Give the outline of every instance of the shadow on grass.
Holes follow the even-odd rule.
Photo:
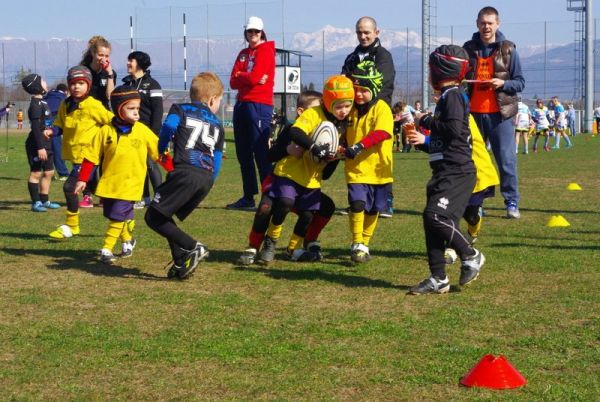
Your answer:
[[[29,240],[46,240],[54,242],[58,244],[63,241],[50,238],[47,233],[39,234],[41,233],[16,233],[14,232],[8,233],[0,233],[0,237],[9,237],[18,239]],[[88,238],[100,237],[102,236],[90,234],[80,234],[75,237]]]
[[[11,177],[3,176],[5,177],[0,177],[0,180],[7,181],[7,180],[14,181],[18,181],[25,180],[24,178],[20,177]]]
[[[20,206],[25,205],[31,205],[31,201],[21,200],[15,200],[7,201],[3,200],[5,201],[0,201],[0,210],[6,210],[19,209],[23,208]]]
[[[596,244],[571,246],[563,244],[543,244],[535,243],[537,244],[515,243],[494,243],[490,245],[492,246],[502,248],[520,248],[524,247],[541,249],[560,250],[588,250],[593,251],[600,250],[600,245]]]
[[[56,270],[78,270],[99,276],[133,278],[145,280],[169,280],[166,278],[143,272],[139,268],[122,267],[118,265],[109,265],[101,263],[97,260],[98,256],[97,252],[82,250],[66,250],[44,249],[28,249],[4,248],[3,251],[8,254],[20,257],[25,257],[32,255],[50,257],[54,259],[54,263],[46,266],[46,268]]]
[[[338,273],[328,272],[324,270],[316,269],[306,269],[292,270],[276,269],[267,267],[247,266],[236,266],[235,269],[241,271],[261,273],[274,279],[281,279],[295,281],[320,280],[340,284],[344,286],[353,288],[360,287],[386,288],[404,290],[408,290],[410,286],[400,285],[395,285],[387,281],[369,278],[362,276],[347,275]]]

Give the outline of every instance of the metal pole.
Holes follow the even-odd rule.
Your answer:
[[[170,42],[170,88],[174,88],[173,83],[173,46],[172,25],[172,8],[173,7],[169,6],[169,14]]]
[[[37,48],[36,43],[37,42],[33,41],[33,45],[34,61],[34,72],[37,73]]]
[[[406,93],[405,98],[408,103],[409,101],[410,88],[409,73],[409,29],[407,26],[406,31]]]
[[[421,59],[422,63],[422,100],[424,107],[429,107],[429,88],[428,77],[429,73],[428,62],[430,36],[429,29],[430,17],[429,0],[422,0],[422,55]]]
[[[322,33],[322,81],[324,84],[325,80],[325,30],[323,30]]]
[[[183,13],[183,42],[184,50],[183,54],[184,60],[184,90],[187,90],[187,55],[186,34],[186,15],[187,14]]]
[[[543,85],[543,98],[545,101],[547,94],[546,96],[547,75],[547,21],[544,21],[544,65],[543,78],[544,76]]]
[[[450,27],[450,34],[451,40],[451,44],[454,44],[454,37],[453,32],[454,30],[452,24]]]
[[[594,37],[593,26],[593,0],[586,0],[585,3],[585,96],[584,100],[585,114],[585,123],[584,127],[587,132],[591,132],[593,125],[593,105],[594,69],[594,62],[593,51],[594,45],[593,41]]]
[[[67,62],[66,70],[68,71],[70,64],[70,60],[69,62],[70,56],[70,52],[69,41],[67,40],[66,44]]]
[[[207,66],[206,71],[210,71],[210,66],[209,59],[210,61],[209,50],[209,6],[207,3],[206,8],[206,32],[207,60]]]
[[[285,16],[284,9],[285,1],[283,0],[281,0],[281,8],[282,16],[281,14],[282,34],[282,48],[285,49],[285,31],[284,33],[285,27],[285,20],[284,22]]]
[[[134,17],[130,16],[130,52],[132,52],[134,51],[133,36],[133,18]]]

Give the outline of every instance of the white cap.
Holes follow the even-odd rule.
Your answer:
[[[263,31],[264,26],[263,21],[261,18],[254,16],[250,16],[247,23],[244,28],[247,30],[250,29],[257,29],[255,30]]]

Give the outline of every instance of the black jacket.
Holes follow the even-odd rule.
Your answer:
[[[361,47],[360,45],[356,47],[354,51],[346,57],[342,70],[342,74],[349,76],[357,65],[362,61],[366,59],[373,61],[378,69],[383,75],[383,86],[377,98],[384,100],[391,108],[392,104],[392,97],[394,88],[395,74],[395,69],[393,59],[391,53],[380,44],[379,38],[376,38],[372,44],[366,48]],[[364,57],[360,58],[362,54]]]
[[[136,79],[130,75],[123,78],[124,85],[135,88],[140,92],[141,97],[140,118],[140,122],[144,124],[152,130],[157,135],[159,135],[162,123],[163,113],[163,93],[160,84],[150,76],[150,71],[148,71],[141,77]]]

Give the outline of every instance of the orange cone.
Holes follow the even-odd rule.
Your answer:
[[[527,382],[525,378],[511,365],[503,355],[496,357],[491,354],[486,354],[471,370],[471,371],[460,380],[461,384],[468,387],[478,387],[496,389],[509,389],[524,386]]]

